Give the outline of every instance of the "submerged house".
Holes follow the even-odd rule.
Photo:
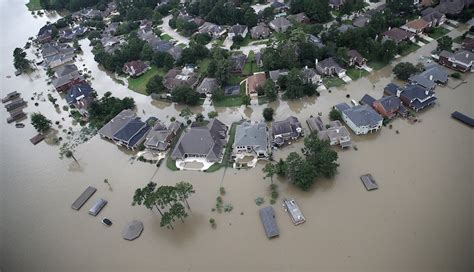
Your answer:
[[[270,145],[268,129],[266,123],[256,123],[252,124],[251,122],[247,121],[236,126],[235,139],[233,146],[233,157],[236,157],[240,155],[253,155],[259,158],[268,158],[270,154]]]
[[[351,139],[350,134],[346,127],[342,125],[339,120],[329,122],[327,126],[323,123],[320,117],[311,117],[306,121],[309,127],[311,132],[316,134],[320,140],[324,140],[329,141],[330,145],[339,145],[343,148],[350,147],[351,145]]]
[[[90,103],[93,99],[93,95],[94,91],[91,86],[87,83],[82,83],[73,86],[70,88],[65,97],[66,100],[69,105],[73,105],[77,108],[82,109],[87,109]]]
[[[112,119],[99,130],[99,135],[104,138],[114,141],[118,145],[126,147],[133,150],[139,146],[145,139],[146,135],[150,129],[148,125],[140,120],[133,111],[129,109],[125,109]]]
[[[405,86],[405,88],[401,88],[393,83],[389,83],[384,89],[384,94],[386,95],[399,97],[403,104],[413,110],[418,112],[423,109],[435,104],[437,99],[434,92],[423,87],[419,85],[414,85],[410,84]]]
[[[436,87],[437,84],[446,84],[448,81],[448,74],[446,70],[437,64],[434,64],[429,66],[421,73],[410,77],[409,80],[410,83],[419,85],[427,89],[432,90]]]
[[[203,160],[208,163],[213,163],[221,161],[224,153],[224,148],[226,144],[226,139],[228,127],[217,119],[213,119],[205,126],[197,126],[193,124],[189,129],[182,134],[175,147],[172,153],[171,158],[175,160],[198,159]]]
[[[346,103],[342,103],[335,106],[335,109],[341,112],[343,120],[357,135],[365,134],[375,132],[379,130],[382,126],[383,119],[371,106],[367,105],[360,105],[351,107]]]
[[[76,65],[72,64],[67,64],[55,68],[55,78],[53,78],[51,82],[54,87],[58,92],[62,92],[67,90],[72,86],[76,84],[78,84],[85,81],[85,79],[80,75]]]
[[[303,130],[301,124],[295,116],[291,116],[286,119],[281,121],[277,121],[273,122],[272,127],[272,133],[273,141],[272,139],[273,144],[277,146],[281,146],[291,140],[296,140],[304,135]]]
[[[402,105],[401,100],[396,96],[385,96],[380,99],[375,101],[372,105],[375,110],[385,118],[391,119],[394,118],[398,113],[402,116],[406,116],[407,112],[406,108]]]
[[[459,50],[454,53],[444,50],[439,54],[439,63],[447,67],[457,71],[464,72],[473,71],[474,67],[474,55],[472,52],[464,50]]]
[[[163,123],[157,121],[153,128],[149,131],[144,144],[147,149],[163,152],[169,149],[173,140],[177,136],[182,124],[176,121],[171,123],[167,128]]]

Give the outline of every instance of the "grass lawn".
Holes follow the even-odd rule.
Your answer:
[[[420,48],[420,46],[416,44],[412,43],[409,43],[400,53],[400,55],[405,56],[415,51]]]
[[[428,36],[434,39],[438,39],[447,34],[450,31],[443,27],[437,27],[436,29],[435,27],[431,33],[428,33]]]
[[[198,68],[199,66],[198,72],[202,74],[207,72],[208,67],[211,61],[211,59],[210,58],[207,58],[200,60],[197,62]]]
[[[178,44],[177,45],[177,46],[183,49],[184,49],[188,46],[186,44],[180,43]]]
[[[376,61],[372,62],[369,62],[367,65],[373,69],[375,70],[379,70],[388,65],[390,63],[386,62],[383,62]]]
[[[367,76],[369,73],[365,70],[363,69],[349,68],[346,73],[352,80],[357,80],[358,78]]]
[[[169,152],[169,153],[166,158],[166,164],[167,168],[173,171],[179,171],[179,170],[176,166],[176,161],[171,158],[171,156],[172,148]]]
[[[173,39],[171,36],[165,33],[160,36],[160,37],[162,40],[169,41]]]
[[[323,79],[324,84],[327,88],[332,87],[338,87],[346,83],[341,79],[336,77],[326,77],[324,78]]]
[[[241,76],[233,75],[227,80],[227,84],[230,85],[239,85],[241,81],[245,79],[247,77]]]
[[[453,39],[453,43],[462,44],[463,41],[462,36],[459,36]]]
[[[255,71],[253,71],[254,56],[255,55],[253,51],[250,51],[245,65],[244,64],[243,72],[242,70],[243,74],[251,75],[249,74],[251,74]]]
[[[128,81],[128,88],[136,92],[146,95],[148,95],[146,92],[146,86],[149,80],[156,75],[159,75],[164,76],[165,72],[164,72],[163,68],[158,68],[154,66],[153,65],[151,69],[150,69],[144,74],[136,78],[129,78]]]
[[[222,162],[213,164],[210,168],[205,171],[208,172],[214,172],[218,170],[223,167],[228,167],[232,165],[232,162],[230,161],[232,150],[232,146],[234,142],[235,138],[236,126],[240,123],[233,123],[229,131],[229,139],[226,145]]]
[[[215,107],[238,107],[242,105],[242,96],[240,95],[236,95],[234,96],[225,96],[222,100],[218,101],[214,101],[213,103]]]
[[[29,11],[34,11],[43,9],[42,8],[40,2],[40,0],[29,0],[29,2],[25,5],[27,6]]]

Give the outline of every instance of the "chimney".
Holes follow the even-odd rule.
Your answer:
[[[308,69],[308,66],[306,64],[305,69]]]
[[[467,51],[466,55],[466,58],[469,58],[469,53]]]
[[[426,97],[427,96],[429,95],[429,91],[427,89],[425,92]]]
[[[430,81],[433,81],[433,75],[430,75],[429,77]]]
[[[318,59],[316,57],[315,62],[316,66],[318,63]]]
[[[400,97],[402,90],[398,89],[397,90],[396,96],[399,97]]]
[[[388,30],[391,30],[391,27],[389,27]]]

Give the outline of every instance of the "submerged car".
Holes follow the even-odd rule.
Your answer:
[[[103,224],[109,227],[112,225],[112,221],[111,220],[107,218],[103,218],[102,221]]]

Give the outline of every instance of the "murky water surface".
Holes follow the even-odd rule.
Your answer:
[[[468,82],[455,89],[438,87],[436,91],[439,101],[438,105],[420,114],[421,123],[412,125],[403,120],[393,121],[393,129],[384,128],[377,134],[352,138],[359,150],[339,151],[339,172],[333,180],[321,180],[308,192],[301,192],[284,181],[278,181],[280,197],[296,198],[307,219],[305,224],[295,227],[279,204],[274,206],[281,236],[270,241],[265,237],[254,199],[262,195],[269,202],[269,184],[263,177],[260,165],[250,170],[228,170],[209,174],[193,172],[172,172],[163,166],[158,169],[150,164],[130,163],[130,154],[95,136],[75,151],[81,167],[70,160],[59,160],[57,147],[46,143],[34,146],[27,140],[35,134],[27,119],[25,128],[19,129],[5,123],[7,114],[4,108],[0,108],[0,178],[0,268],[4,271],[184,271],[427,271],[473,271],[473,179],[474,139],[473,130],[449,117],[456,110],[474,116],[473,75],[465,75]],[[59,17],[52,15],[33,19],[21,1],[0,0],[1,52],[0,95],[16,90],[29,100],[28,112],[41,111],[54,121],[61,121],[62,127],[57,129],[59,136],[64,136],[63,128],[78,129],[61,109],[56,111],[47,100],[35,107],[30,98],[35,93],[48,93],[44,72],[29,76],[13,76],[12,49],[22,46],[48,20],[53,21]],[[151,180],[163,184],[173,184],[181,180],[192,182],[197,192],[190,201],[193,212],[184,225],[176,222],[174,232],[159,227],[159,217],[146,209],[130,205],[134,190]],[[293,114],[303,122],[310,116],[322,112],[325,121],[330,106],[347,100],[346,94],[357,100],[367,93],[380,98],[384,85],[393,80],[390,66],[369,76],[316,98],[309,98],[299,101],[281,101],[272,103],[277,119]],[[87,41],[81,41],[85,53],[79,59],[78,66],[90,69],[94,78],[92,85],[101,94],[109,90],[118,97],[133,96],[137,103],[139,114],[147,117],[152,115],[164,120],[179,114],[183,107],[162,102],[151,101],[149,97],[134,93],[111,79],[94,61]],[[261,120],[262,106],[218,109],[219,119],[228,124],[241,118]],[[123,226],[132,219],[143,220],[145,227],[142,237],[132,242],[123,240],[120,234]],[[90,184],[99,190],[79,212],[70,209],[70,204]],[[216,214],[211,211],[221,185],[227,189],[223,202],[233,204],[234,210],[228,214]],[[359,179],[359,175],[371,172],[381,186],[379,190],[366,192]],[[87,208],[99,197],[107,199],[109,203],[97,218],[87,215]],[[429,54],[436,44],[429,44],[422,50],[403,59],[416,62],[421,54]],[[277,152],[277,159],[301,148],[300,142]],[[99,221],[105,216],[113,220],[114,225],[107,229]],[[216,218],[217,228],[213,230],[208,223],[210,217]],[[215,109],[198,107],[192,111],[206,113]],[[103,183],[104,177],[109,179],[112,191]]]

